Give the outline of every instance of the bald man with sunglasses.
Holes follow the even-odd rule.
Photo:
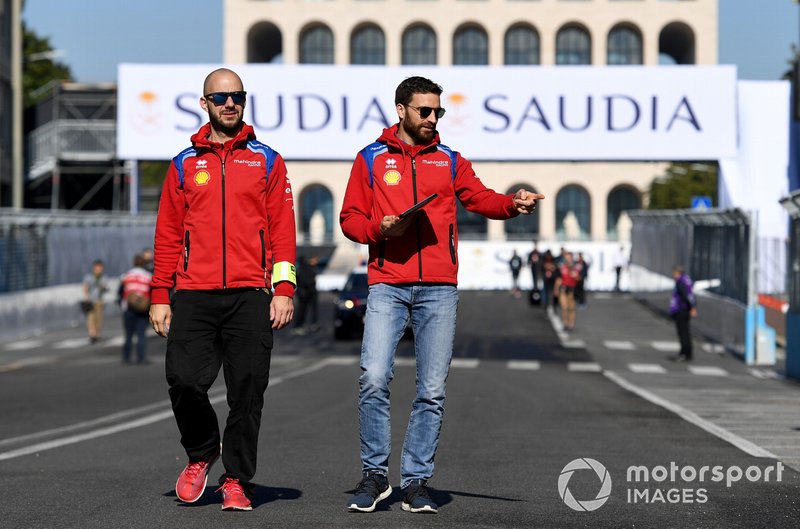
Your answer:
[[[188,461],[176,482],[176,496],[186,504],[198,501],[205,489],[210,468],[221,457],[224,471],[219,480],[223,511],[251,511],[252,479],[256,471],[258,437],[265,390],[268,383],[274,329],[284,328],[293,318],[296,244],[293,199],[284,161],[276,151],[256,140],[253,128],[242,120],[247,97],[241,79],[235,72],[223,68],[211,72],[205,80],[200,105],[210,119],[191,139],[192,145],[172,159],[163,187],[156,226],[150,322],[157,334],[167,337],[166,372],[172,406]],[[207,393],[223,367],[229,411],[223,435]],[[171,300],[168,293],[174,288],[175,293]]]
[[[359,407],[362,477],[346,507],[352,512],[372,512],[378,503],[393,492],[388,480],[388,464],[391,448],[389,384],[392,379],[395,349],[409,321],[413,330],[416,355],[416,398],[413,403],[401,457],[400,485],[404,492],[402,510],[414,513],[437,513],[438,507],[426,488],[432,475],[444,410],[445,384],[452,355],[458,301],[457,284],[458,259],[457,200],[468,210],[493,219],[507,219],[532,212],[536,202],[545,196],[521,189],[513,195],[503,195],[485,187],[474,173],[471,162],[440,142],[436,124],[446,115],[440,99],[442,87],[423,77],[409,77],[396,88],[395,101],[399,123],[385,130],[377,141],[361,150],[353,164],[340,217],[341,229],[349,239],[369,246],[368,278],[369,290],[362,348]],[[409,215],[400,213],[436,194],[428,204]]]

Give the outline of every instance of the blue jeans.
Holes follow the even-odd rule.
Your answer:
[[[137,361],[141,363],[146,362],[146,350],[147,344],[146,335],[146,331],[149,324],[149,317],[148,313],[138,313],[132,310],[126,310],[123,314],[123,322],[125,335],[122,354],[124,363],[131,361],[132,343],[135,336],[137,343]]]
[[[360,365],[363,372],[359,380],[359,413],[362,468],[364,472],[376,471],[387,475],[391,444],[389,385],[394,375],[394,357],[396,348],[410,319],[413,332],[416,358],[416,397],[413,403],[401,457],[401,487],[406,487],[412,479],[429,479],[432,475],[444,410],[445,386],[452,354],[458,302],[458,294],[455,285],[401,285],[377,284],[370,286],[368,299]]]

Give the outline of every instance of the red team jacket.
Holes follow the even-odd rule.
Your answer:
[[[209,141],[210,125],[206,124],[191,138],[193,146],[181,152],[171,163],[163,186],[156,228],[154,250],[154,273],[152,283],[152,304],[169,303],[169,289],[174,286],[178,290],[204,290],[248,287],[269,288],[275,283],[275,295],[293,296],[296,246],[293,198],[284,161],[276,151],[257,141],[252,127],[245,124],[238,136],[223,145]]]
[[[423,146],[409,146],[397,137],[398,124],[384,130],[378,141],[364,148],[356,158],[352,168],[340,216],[340,224],[344,234],[351,240],[369,245],[368,284],[385,283],[393,284],[423,282],[457,284],[458,260],[457,254],[458,236],[456,220],[456,200],[460,200],[466,209],[493,219],[507,219],[518,215],[511,195],[503,195],[485,187],[475,174],[470,162],[458,153],[439,143],[438,134],[430,144]],[[403,236],[386,238],[380,230],[381,219],[387,215],[397,215],[434,192],[439,196],[418,212]]]

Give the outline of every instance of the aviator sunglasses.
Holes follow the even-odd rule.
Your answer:
[[[437,119],[441,119],[445,114],[446,110],[443,108],[433,108],[428,106],[424,106],[416,107],[409,105],[404,105],[415,110],[419,113],[420,117],[424,119],[428,118],[433,111]]]
[[[246,91],[237,91],[235,92],[217,92],[208,94],[204,96],[205,99],[210,101],[217,106],[224,105],[230,97],[235,105],[244,105],[246,98]]]

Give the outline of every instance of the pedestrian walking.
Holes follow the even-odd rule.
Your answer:
[[[369,292],[360,364],[363,372],[359,379],[359,414],[362,478],[347,506],[350,511],[372,512],[378,502],[392,494],[387,469],[391,448],[389,385],[392,378],[395,350],[409,320],[413,331],[417,373],[416,390],[401,457],[400,485],[404,492],[403,511],[437,513],[438,507],[429,494],[426,483],[432,476],[444,410],[445,384],[453,348],[457,306],[458,234],[455,203],[458,199],[466,209],[494,219],[505,219],[532,212],[541,195],[520,188],[514,195],[503,195],[486,188],[474,172],[471,163],[459,153],[441,144],[436,127],[445,114],[440,98],[442,87],[423,77],[409,77],[396,88],[395,101],[399,123],[384,130],[379,139],[356,155],[345,194],[339,223],[347,238],[369,246],[368,278]],[[413,215],[401,217],[397,214],[435,192],[439,196]]]
[[[314,255],[309,257],[302,256],[298,258],[297,269],[297,290],[295,295],[295,299],[297,303],[295,314],[295,326],[292,330],[294,334],[304,334],[317,331],[319,327],[318,322],[318,293],[316,283],[318,258]]]
[[[121,278],[121,301],[123,312],[122,316],[124,332],[124,339],[122,351],[122,363],[127,364],[132,364],[131,357],[134,339],[136,341],[137,351],[137,363],[146,365],[147,361],[146,348],[147,350],[146,334],[149,318],[149,311],[151,303],[150,285],[152,278],[152,273],[145,268],[147,262],[144,254],[137,254],[133,260],[133,267],[126,272]]]
[[[624,246],[620,246],[618,252],[615,254],[613,264],[615,272],[615,284],[614,291],[621,291],[621,274],[623,269],[627,268],[628,264],[628,259],[625,250]]]
[[[555,291],[555,284],[558,273],[558,269],[555,262],[555,259],[550,249],[547,249],[544,254],[542,259],[543,281],[544,287],[542,299],[542,304],[546,310],[554,305],[554,299],[557,302],[558,297]]]
[[[105,266],[102,260],[98,259],[92,262],[91,272],[85,275],[82,282],[83,290],[83,303],[87,326],[88,335],[91,343],[98,342],[102,334],[104,319],[104,297],[109,289],[108,279],[105,275]]]
[[[519,277],[522,266],[522,260],[515,249],[513,253],[509,261],[509,266],[511,271],[512,277],[512,294],[516,297],[520,297],[520,290],[518,285]]]
[[[167,337],[166,374],[173,411],[189,461],[176,482],[176,495],[182,502],[196,502],[204,492],[209,470],[221,454],[224,471],[219,480],[224,510],[251,510],[252,479],[256,471],[258,439],[264,395],[268,382],[274,329],[283,328],[292,320],[296,249],[293,198],[283,158],[269,146],[256,140],[253,128],[242,120],[247,98],[239,75],[223,67],[210,73],[205,80],[200,105],[210,120],[191,137],[191,146],[172,159],[163,187],[156,226],[154,275],[152,283],[151,325],[159,335]],[[216,415],[207,393],[223,366],[229,412],[221,439]],[[176,291],[170,307],[169,291],[174,285]]]
[[[542,273],[542,255],[538,248],[538,241],[533,241],[533,248],[527,257],[527,262],[531,272],[533,290],[538,290],[540,287],[539,280]]]
[[[690,325],[691,319],[697,315],[696,298],[693,292],[693,282],[681,266],[677,265],[673,269],[672,274],[675,281],[671,297],[669,312],[676,324],[676,328],[680,344],[680,353],[672,359],[679,362],[691,361],[693,354]]]
[[[586,282],[587,282],[590,265],[582,252],[578,252],[576,263],[580,270],[580,275],[575,290],[575,301],[578,307],[585,308],[587,303],[586,300]]]
[[[561,319],[565,330],[570,331],[574,329],[576,318],[576,309],[575,290],[581,275],[580,266],[574,262],[572,252],[562,250],[561,255],[562,263],[560,266],[555,285],[555,290],[558,292],[559,304],[561,312]]]

